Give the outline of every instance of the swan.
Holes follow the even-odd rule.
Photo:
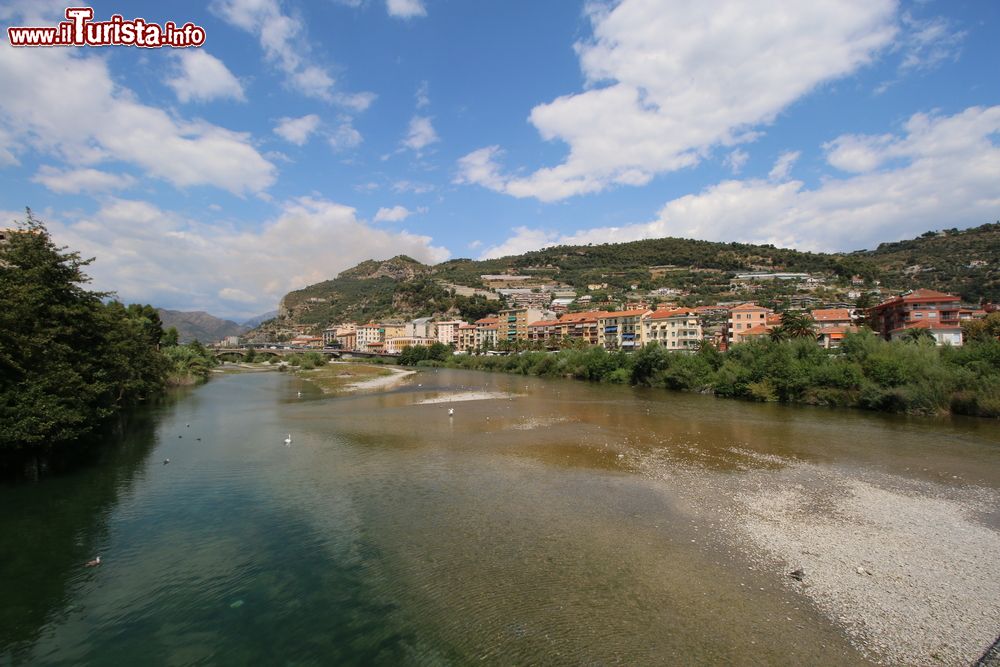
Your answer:
[[[453,408],[449,408],[448,413],[449,416],[453,416],[454,414],[454,410]]]
[[[284,444],[287,446],[291,444],[292,442],[292,438],[290,434],[288,434],[286,438],[285,440],[284,438]]]

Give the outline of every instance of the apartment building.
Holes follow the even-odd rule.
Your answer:
[[[474,346],[478,349],[490,349],[495,348],[497,341],[497,336],[499,319],[496,317],[486,317],[478,320],[474,323],[475,329],[475,333]]]
[[[694,351],[700,347],[703,336],[701,321],[697,314],[688,309],[678,308],[656,310],[650,313],[642,319],[642,344],[653,343],[672,351]]]
[[[818,329],[822,329],[834,327],[843,327],[850,326],[853,321],[850,310],[845,308],[830,308],[826,309],[815,309],[811,311],[811,315]]]
[[[734,344],[755,336],[767,334],[774,325],[768,323],[768,317],[773,312],[764,307],[751,303],[744,303],[730,309],[725,336],[727,344]]]
[[[436,329],[436,337],[438,341],[446,345],[458,345],[459,328],[467,323],[460,320],[451,320],[449,321],[441,321],[435,323]]]
[[[381,324],[368,323],[370,324],[358,326],[356,330],[356,350],[363,352],[375,351],[371,347],[373,344],[385,342],[385,331]]]
[[[608,350],[633,350],[641,346],[642,326],[642,318],[651,311],[644,309],[635,309],[620,311],[602,311],[597,313],[598,327],[598,344],[602,345]]]
[[[499,310],[499,317],[497,337],[497,342],[520,340],[528,340],[528,324],[543,319],[543,311],[533,308],[511,308]]]
[[[566,313],[559,319],[564,328],[564,335],[572,339],[581,339],[586,343],[592,345],[597,345],[600,338],[598,330],[598,311],[589,311],[577,313]]]
[[[406,324],[404,333],[405,337],[420,338],[436,338],[436,328],[432,318],[427,317],[414,319]]]
[[[472,351],[476,346],[476,332],[477,328],[475,324],[462,324],[458,330],[458,338],[456,346],[456,350],[467,352]]]
[[[386,340],[383,349],[385,353],[395,355],[400,354],[405,347],[430,346],[437,342],[436,338],[420,337],[404,336]]]
[[[563,332],[566,326],[559,320],[542,320],[528,324],[528,340],[534,342],[541,342],[547,346],[556,347],[558,343],[563,337]]]
[[[869,310],[870,326],[888,340],[899,338],[908,329],[915,327],[924,328],[931,332],[940,345],[946,344],[961,345],[961,330],[960,326],[962,306],[959,297],[927,289],[918,289],[887,300]]]

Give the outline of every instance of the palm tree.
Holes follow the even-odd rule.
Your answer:
[[[814,328],[814,322],[812,318],[808,313],[800,311],[786,311],[782,316],[781,325],[772,331],[772,339],[779,340],[790,338],[808,338],[815,339],[816,335]]]

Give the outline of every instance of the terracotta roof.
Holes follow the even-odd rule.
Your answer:
[[[651,312],[647,309],[634,309],[636,310],[612,311],[605,311],[600,313],[599,317],[603,318],[618,317],[628,317],[642,315]]]
[[[564,314],[560,319],[561,322],[566,323],[573,323],[596,322],[598,318],[598,311],[585,311],[587,312],[569,313]]]
[[[768,326],[762,325],[758,325],[746,330],[741,332],[737,332],[741,337],[761,335],[768,334],[771,332],[772,328]]]
[[[768,310],[761,306],[751,303],[745,303],[731,308],[728,310],[733,311],[737,311],[760,310]]]
[[[473,324],[463,324],[458,327],[460,330],[465,329],[476,329],[476,326]]]
[[[528,327],[538,327],[558,325],[560,324],[560,320],[542,320],[534,322],[528,324]]]
[[[475,324],[494,324],[499,322],[499,317],[486,317],[480,319],[475,322]]]
[[[811,314],[814,320],[818,322],[845,320],[850,321],[851,319],[850,311],[848,309],[840,308],[834,308],[830,309],[817,309],[812,311]]]
[[[961,326],[957,325],[946,325],[938,321],[926,320],[921,321],[908,324],[905,326],[894,329],[889,333],[911,329],[923,329],[946,330],[961,330]]]
[[[672,309],[663,309],[652,312],[649,317],[651,319],[665,319],[687,315],[691,315],[692,311],[688,309],[678,308]]]

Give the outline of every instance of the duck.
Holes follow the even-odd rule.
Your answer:
[[[85,567],[95,567],[101,564],[101,556],[96,556],[95,558],[89,561],[84,564]]]
[[[165,458],[163,461],[163,464],[166,465],[170,463],[170,459],[169,458]]]
[[[287,446],[291,444],[292,442],[292,438],[290,434],[288,434],[286,438],[285,440],[284,438],[284,444]]]

